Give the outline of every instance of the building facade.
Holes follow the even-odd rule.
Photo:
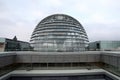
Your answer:
[[[32,34],[30,42],[35,51],[22,51],[25,50],[30,50],[30,45],[28,42],[18,41],[16,37],[12,39],[2,38],[0,38],[0,50],[7,51],[15,51],[13,52],[1,52],[0,55],[0,80],[119,80],[120,78],[120,51],[116,52],[110,51],[111,52],[105,51],[85,51],[85,48],[88,48],[92,50],[107,50],[115,48],[119,48],[119,41],[114,42],[98,41],[91,43],[87,47],[88,43],[88,38],[84,28],[82,26],[77,20],[67,15],[61,14],[54,14],[56,15],[52,15],[45,18],[37,25]]]
[[[31,46],[35,48],[34,49],[35,51],[48,52],[74,52],[85,51],[86,45],[87,47],[88,39],[88,38],[84,28],[83,27],[77,20],[70,16],[62,14],[55,14],[50,16],[49,16],[45,18],[37,25],[32,34],[30,42],[31,42]]]
[[[94,50],[92,51],[96,50],[107,51],[117,50],[120,50],[120,41],[96,41],[94,42],[90,42],[89,45],[89,50]]]
[[[47,52],[25,51],[20,52],[22,51],[17,52],[1,52],[0,55],[0,80],[120,80],[120,54],[119,50],[118,52],[109,51],[111,52],[105,51],[93,51],[75,52]],[[57,77],[59,78],[56,78]],[[64,78],[65,77],[67,78]]]
[[[15,37],[12,39],[4,38],[0,38],[0,52],[9,51],[26,51],[31,50],[30,44],[27,42],[17,40],[17,38]]]

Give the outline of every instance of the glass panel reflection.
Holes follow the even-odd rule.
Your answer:
[[[52,15],[44,19],[38,24],[33,32],[33,34],[32,34],[30,42],[31,42],[31,46],[34,47],[35,52],[36,51],[40,51],[47,52],[45,51],[61,52],[74,52],[85,51],[85,50],[87,46],[86,46],[88,42],[88,38],[86,33],[84,29],[80,23],[75,19],[67,15],[61,14],[54,14],[56,15]]]

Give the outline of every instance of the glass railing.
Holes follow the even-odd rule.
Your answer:
[[[29,59],[31,59],[29,63],[23,63],[25,62],[21,63],[12,63],[9,65],[4,66],[0,68],[0,76],[1,76],[10,72],[14,70],[24,70],[28,71],[33,70],[62,70],[60,69],[65,70],[69,69],[67,70],[80,69],[89,69],[87,70],[96,69],[101,69],[101,68],[114,74],[118,76],[120,76],[120,67],[119,62],[117,62],[118,67],[117,65],[116,67],[113,65],[108,64],[101,62],[72,62],[66,63],[68,62],[62,63],[48,63],[50,62],[42,63],[33,63],[32,61],[32,57]],[[0,58],[8,56],[9,55],[4,56],[6,55],[2,56],[0,56]],[[0,66],[2,65],[1,63]],[[11,56],[13,56],[12,54]],[[120,58],[116,58],[118,59]],[[2,60],[1,58],[0,60]],[[11,60],[13,60],[12,58]],[[116,60],[118,61],[120,60]]]
[[[118,67],[113,66],[108,64],[103,63],[103,64],[102,68],[118,76],[120,76],[120,68]]]

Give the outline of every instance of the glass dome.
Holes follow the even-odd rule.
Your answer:
[[[31,40],[30,41],[31,45],[34,49],[35,51],[48,52],[74,52],[85,51],[85,48],[88,42],[88,38],[86,33],[84,29],[80,23],[75,19],[70,16],[63,14],[55,14],[50,16],[49,16],[43,19],[36,27],[33,32],[31,36]]]

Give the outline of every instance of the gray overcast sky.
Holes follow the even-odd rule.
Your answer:
[[[30,40],[30,37],[34,29],[39,22],[44,18],[52,14],[60,13],[69,15],[75,18],[82,24],[86,31],[88,35],[90,41],[103,40],[120,40],[120,0],[0,0],[0,37],[12,38],[16,35],[17,36],[19,40],[28,41]]]

